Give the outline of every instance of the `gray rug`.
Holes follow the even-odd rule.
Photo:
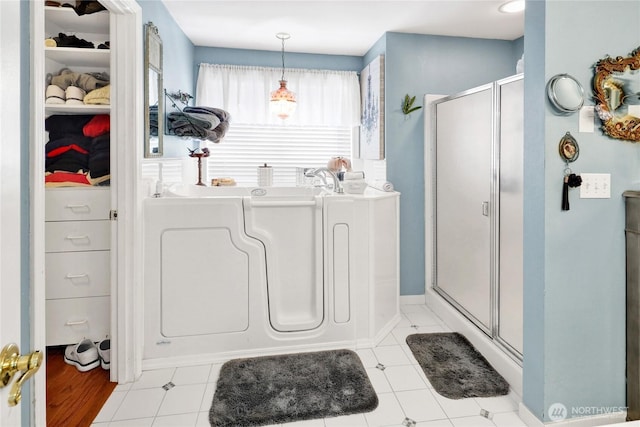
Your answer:
[[[457,399],[473,397],[491,397],[509,394],[509,385],[506,381],[471,344],[465,337],[457,333],[432,333],[428,334],[416,334],[408,336],[406,341],[435,390],[443,396],[452,399]]]
[[[231,360],[222,366],[209,415],[211,425],[220,427],[227,426],[255,426],[345,415],[372,411],[378,404],[378,399],[361,362],[356,353],[348,350],[317,352]]]

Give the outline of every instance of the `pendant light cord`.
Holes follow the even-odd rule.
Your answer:
[[[282,44],[282,73],[281,80],[284,80],[285,70],[285,53],[284,51],[285,37],[281,38]]]

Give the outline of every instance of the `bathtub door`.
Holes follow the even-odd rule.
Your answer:
[[[435,210],[436,268],[436,290],[465,313],[481,328],[490,334],[491,322],[491,235],[493,210],[492,205],[492,147],[493,85],[485,85],[466,93],[437,101],[436,148],[437,161],[435,174],[436,192]]]
[[[320,326],[324,319],[323,243],[322,232],[322,198],[314,196],[296,198],[246,197],[244,202],[247,234],[259,240],[265,245],[269,319],[272,327],[278,332],[291,332],[311,330]]]

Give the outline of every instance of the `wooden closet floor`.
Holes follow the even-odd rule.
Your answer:
[[[86,372],[80,372],[75,367],[64,362],[64,347],[48,347],[46,353],[47,360],[46,369],[47,427],[70,426],[79,427],[90,426],[113,391],[117,384],[109,381],[109,371],[98,367]]]

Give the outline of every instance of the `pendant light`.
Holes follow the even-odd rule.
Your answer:
[[[270,95],[270,106],[271,112],[275,114],[283,120],[287,118],[292,114],[293,114],[296,108],[296,96],[294,92],[288,90],[286,86],[287,82],[284,75],[285,71],[285,61],[284,46],[285,40],[289,39],[290,35],[287,33],[279,33],[275,36],[282,41],[282,73],[280,81],[279,80],[280,86],[277,90],[272,91]]]

